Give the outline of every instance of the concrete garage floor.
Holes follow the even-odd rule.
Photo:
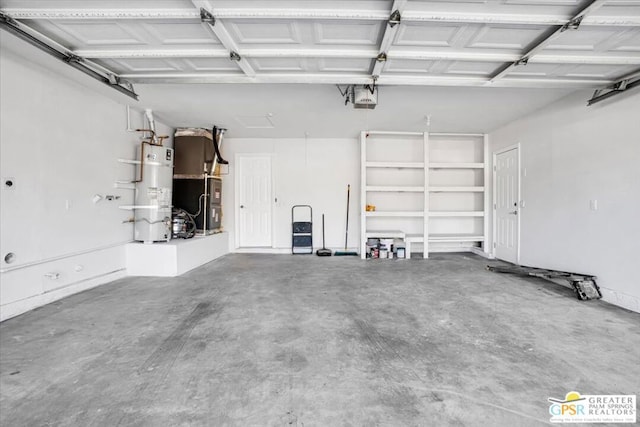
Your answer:
[[[152,426],[344,426],[539,425],[549,422],[547,397],[562,398],[571,389],[586,394],[640,394],[640,316],[598,301],[578,302],[572,292],[554,284],[484,271],[487,261],[472,255],[440,254],[427,261],[363,261],[352,258],[320,258],[312,256],[230,255],[178,278],[128,278],[68,298],[0,324],[0,423],[4,426],[76,425],[81,426],[147,425]]]

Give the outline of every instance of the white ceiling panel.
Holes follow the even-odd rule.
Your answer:
[[[258,71],[305,71],[305,67],[304,60],[300,58],[251,58],[249,61],[254,68]]]
[[[634,34],[630,30],[626,28],[622,30],[610,27],[604,28],[582,28],[578,31],[565,31],[545,48],[551,50],[588,51],[608,50],[607,47],[615,49],[620,38],[625,39],[627,32],[630,36]]]
[[[128,58],[126,59],[114,59],[100,60],[99,62],[118,73],[123,74],[135,73],[184,72],[231,73],[240,74],[241,71],[236,63],[228,59],[218,58],[191,58],[169,59],[160,58],[152,59],[136,59]]]
[[[143,34],[126,22],[108,21],[67,21],[41,22],[33,23],[32,27],[69,48],[74,49],[101,46],[140,46],[148,44]]]
[[[364,21],[355,23],[335,22],[318,22],[314,24],[315,43],[323,45],[332,44],[338,45],[374,46],[379,44],[382,34],[383,25],[379,22],[369,22]]]
[[[635,30],[635,31],[627,33],[628,37],[627,37],[622,40],[620,40],[618,44],[609,48],[610,51],[619,52],[640,53],[640,30]]]
[[[633,71],[638,66],[620,66],[598,65],[569,65],[565,64],[561,65],[555,64],[527,64],[529,65],[517,67],[511,74],[515,76],[544,76],[557,78],[592,79],[602,79],[600,80],[615,79],[625,75]]]
[[[494,49],[517,50],[523,50],[543,34],[547,29],[544,27],[530,26],[525,28],[513,26],[491,25],[485,25],[477,31],[475,35],[470,41],[467,47],[472,48]]]
[[[453,24],[440,24],[428,25],[412,23],[408,23],[401,26],[397,34],[395,45],[400,46],[416,46],[439,47],[452,47],[464,29],[464,26]]]
[[[510,5],[533,6],[575,6],[579,5],[581,0],[504,0],[503,4]]]
[[[300,37],[300,33],[297,23],[284,21],[253,21],[231,21],[226,24],[231,34],[239,45],[243,45],[254,44],[258,45],[269,44],[297,44],[301,42]]]
[[[183,69],[177,60],[161,59],[115,59],[111,60],[101,61],[109,65],[116,71],[120,73],[141,72],[171,72],[182,71]]]
[[[121,10],[132,9],[137,9],[149,7],[149,0],[3,0],[1,4],[3,8],[14,8],[25,7],[32,8],[77,9],[89,9],[112,8]],[[155,3],[159,3],[158,7],[169,8],[181,8],[188,7],[190,3],[189,0],[159,0]]]
[[[438,12],[469,13],[474,14],[478,13],[493,14],[501,13],[514,15],[513,14],[533,15],[537,14],[556,15],[570,15],[584,0],[496,0],[474,1],[449,1],[413,0],[408,3],[407,11],[418,12]]]
[[[102,45],[128,45],[145,44],[141,36],[132,29],[125,25],[115,22],[94,23],[86,22],[67,22],[58,24],[59,28],[73,37],[77,40],[82,41],[87,45],[91,46]]]
[[[428,73],[432,66],[434,65],[435,61],[423,60],[392,59],[389,59],[384,67],[384,71],[390,73]]]
[[[450,61],[450,64],[444,73],[451,74],[472,75],[489,76],[493,74],[503,63],[487,62],[454,61]]]
[[[157,45],[204,45],[219,44],[219,41],[198,21],[193,21],[189,22],[174,20],[170,20],[162,22],[154,22],[152,21],[143,23],[142,26],[155,40]]]
[[[573,78],[591,78],[614,79],[620,78],[634,71],[638,66],[616,66],[594,65],[583,65],[571,67],[562,76]]]
[[[594,18],[610,16],[625,16],[629,17],[636,16],[640,15],[640,1],[636,0],[623,0],[619,1],[611,0],[604,4],[601,8],[595,11],[592,15]]]
[[[185,65],[184,69],[199,72],[221,72],[242,73],[236,62],[232,61],[227,58],[183,58],[182,61]]]
[[[390,0],[326,0],[305,0],[302,2],[298,0],[216,0],[212,2],[216,9],[224,9],[235,8],[243,10],[248,10],[277,9],[296,7],[300,9],[328,9],[332,10],[349,9],[354,9],[379,10],[386,11],[391,7],[392,1]],[[140,2],[145,0],[136,0]]]
[[[640,0],[611,0],[598,9],[590,6],[591,0],[408,0],[402,3],[400,24],[389,26],[394,0],[309,0],[304,2],[289,0],[212,0],[208,3],[188,0],[0,0],[0,10],[18,21],[19,25],[37,32],[49,43],[62,45],[60,51],[102,64],[106,73],[113,72],[135,83],[145,82],[298,83],[367,84],[376,73],[379,84],[434,85],[496,85],[497,79],[507,86],[517,78],[516,85],[526,84],[537,87],[557,87],[563,84],[598,88],[640,68]],[[544,39],[589,6],[577,29],[568,29],[552,39]],[[204,6],[214,19],[202,23],[200,6]],[[387,62],[375,62],[379,54],[387,54]],[[529,62],[527,66],[514,64]]]
[[[160,48],[164,46],[178,47],[188,49],[216,46],[220,45],[220,41],[197,20],[168,20],[164,21],[142,20],[103,21],[99,20],[49,21],[36,21],[30,22],[30,26],[50,38],[73,50],[96,49],[111,49],[126,46],[140,48]]]
[[[530,63],[525,66],[521,66],[515,67],[513,71],[509,74],[512,76],[525,77],[549,77],[554,76],[557,70],[562,67],[562,65],[554,64],[532,64]]]
[[[339,72],[350,72],[367,73],[370,71],[373,61],[369,59],[354,59],[332,58],[322,58],[318,60],[318,71]]]

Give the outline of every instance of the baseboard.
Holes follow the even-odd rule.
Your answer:
[[[476,247],[470,247],[469,250],[471,252],[482,257],[489,259],[495,259],[493,255],[489,253],[484,252],[482,248]]]
[[[455,247],[448,247],[430,248],[429,250],[429,254],[438,253],[452,253],[469,252],[473,252],[472,247],[466,246],[461,246],[457,247],[453,246]],[[421,249],[416,251],[412,251],[412,253],[422,253]]]
[[[600,290],[603,296],[602,300],[613,305],[635,312],[640,313],[640,298],[630,295],[626,294],[603,287],[601,287]]]
[[[119,270],[111,272],[78,282],[41,294],[30,297],[0,306],[0,322],[61,299],[74,294],[126,277],[126,271],[124,268]]]
[[[264,248],[257,247],[253,248],[237,248],[233,250],[233,253],[246,254],[291,254],[291,248]]]
[[[238,248],[234,249],[233,253],[246,254],[274,254],[291,255],[291,248],[257,248]],[[467,252],[471,252],[488,259],[493,259],[492,255],[484,252],[481,248],[475,247],[443,247],[430,251],[430,253],[444,253]],[[334,253],[337,251],[344,251],[344,248],[330,248]],[[360,252],[354,248],[349,248],[350,251]],[[420,251],[411,251],[414,253],[420,253]],[[314,254],[317,249],[321,248],[314,248]]]
[[[232,251],[233,253],[256,254],[275,254],[292,255],[291,248],[261,248],[257,247],[255,248],[237,248]],[[340,251],[344,251],[344,248],[329,248],[333,252]],[[354,251],[359,253],[359,250],[355,248],[349,248],[348,251]],[[313,249],[314,255],[317,250],[322,248],[318,247]]]

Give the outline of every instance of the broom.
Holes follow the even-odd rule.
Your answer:
[[[337,256],[358,256],[358,253],[354,251],[348,251],[347,248],[348,239],[349,217],[349,212],[350,190],[350,184],[348,184],[347,193],[347,205],[346,222],[345,245],[344,251],[336,251],[334,255]]]
[[[316,253],[319,256],[329,256],[333,255],[331,250],[326,248],[325,243],[325,232],[324,219],[325,215],[323,213],[322,218],[322,228],[323,246],[322,248],[317,250]]]

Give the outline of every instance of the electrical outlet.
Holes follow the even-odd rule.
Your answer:
[[[590,200],[590,210],[593,211],[597,211],[598,209],[598,201],[597,199],[594,199]]]

